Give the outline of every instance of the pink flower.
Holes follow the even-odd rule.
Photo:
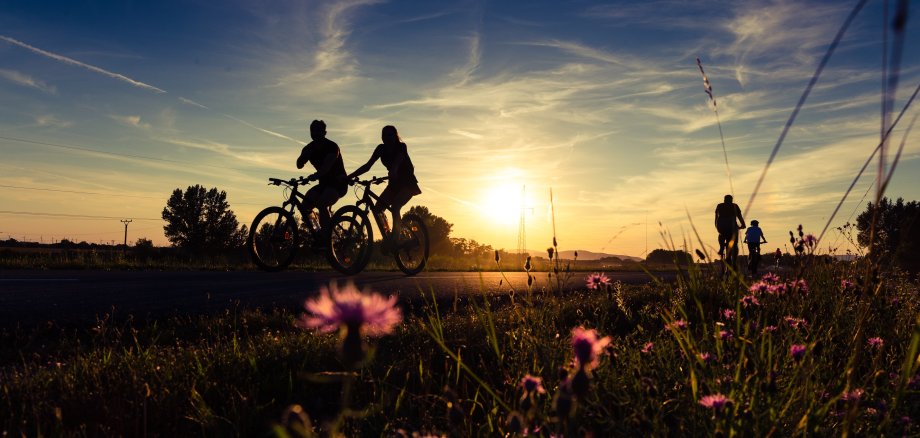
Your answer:
[[[795,318],[791,316],[785,316],[784,320],[790,327],[795,329],[799,329],[807,327],[807,321],[802,318]]]
[[[723,318],[727,320],[732,320],[734,317],[736,312],[734,310],[730,309],[723,309],[722,314]]]
[[[611,343],[611,338],[607,337],[599,338],[595,329],[585,329],[582,327],[577,327],[572,330],[572,344],[575,356],[578,366],[590,371],[599,365],[599,357]]]
[[[809,288],[807,283],[806,280],[802,279],[798,279],[798,280],[791,284],[792,288],[797,289],[800,293],[805,294],[809,293]]]
[[[865,392],[863,389],[857,388],[852,391],[846,392],[842,394],[841,399],[843,401],[852,401],[858,403],[861,399]]]
[[[647,342],[647,344],[646,342],[641,350],[640,350],[642,353],[649,354],[653,351],[654,346],[654,342]]]
[[[790,355],[797,361],[801,359],[805,354],[807,349],[805,345],[797,344],[793,344],[790,348]]]
[[[779,283],[780,281],[780,277],[774,273],[770,272],[763,274],[761,280],[764,282],[771,284]]]
[[[705,363],[710,363],[716,360],[715,356],[710,353],[706,352],[702,352],[704,353],[699,353],[698,356],[701,361]]]
[[[705,407],[710,408],[716,411],[720,410],[724,407],[732,404],[734,402],[732,400],[719,393],[715,393],[717,394],[708,395],[701,398],[698,403]]]
[[[882,338],[878,337],[874,337],[867,340],[867,343],[870,347],[878,349],[882,348],[884,345],[884,341]]]
[[[607,288],[611,283],[610,278],[601,273],[594,273],[586,276],[586,284],[587,288],[592,290],[596,290],[602,287]]]
[[[333,332],[344,326],[349,330],[356,329],[361,330],[369,336],[381,336],[391,333],[402,320],[401,310],[396,305],[396,296],[391,296],[386,298],[379,294],[358,290],[350,281],[341,291],[335,283],[331,283],[329,287],[322,287],[319,296],[314,299],[306,301],[305,306],[312,314],[312,316],[303,315],[298,323],[305,327],[316,329],[321,332]]]
[[[760,281],[753,284],[749,287],[749,291],[755,294],[760,294],[768,292],[770,288],[770,284],[764,281]]]
[[[733,332],[730,330],[720,330],[719,333],[720,339],[724,341],[729,341],[733,339],[734,339]]]
[[[854,283],[851,281],[846,279],[842,279],[844,280],[841,280],[841,286],[843,290],[847,290],[851,288],[851,286],[852,288]]]
[[[768,287],[768,293],[773,295],[780,296],[784,295],[787,291],[787,285],[783,283],[779,283],[777,284],[773,284]]]
[[[773,325],[769,325],[769,326],[764,327],[763,331],[764,333],[768,333],[776,331],[778,328],[778,327]]]
[[[676,320],[671,323],[665,325],[665,329],[669,330],[686,329],[688,325],[687,321],[681,320]]]
[[[542,394],[546,392],[543,386],[541,377],[536,377],[528,374],[520,381],[520,386],[528,393],[537,393]]]
[[[760,304],[758,299],[753,295],[749,295],[741,298],[740,300],[742,304],[745,308],[752,306],[759,306]]]

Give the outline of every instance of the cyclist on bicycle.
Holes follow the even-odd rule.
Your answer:
[[[402,142],[395,127],[388,125],[383,127],[381,136],[383,144],[378,144],[367,163],[366,163],[348,175],[349,182],[368,171],[379,158],[388,171],[389,183],[380,195],[378,201],[374,206],[374,214],[382,214],[386,208],[391,212],[392,224],[391,241],[396,241],[394,236],[398,236],[400,220],[400,209],[413,197],[422,193],[414,173],[414,167],[408,153],[406,144]],[[392,246],[392,242],[388,244]]]
[[[330,218],[329,208],[337,201],[347,193],[347,179],[339,146],[334,142],[326,138],[326,124],[321,120],[314,120],[310,126],[311,142],[304,147],[296,162],[297,168],[301,170],[308,161],[317,171],[308,176],[307,180],[315,180],[319,182],[305,193],[304,211],[308,212],[315,208],[319,210],[321,227],[324,229]]]
[[[759,225],[759,220],[752,220],[751,225],[746,231],[744,242],[748,245],[750,261],[750,266],[749,266],[752,276],[756,276],[761,255],[760,250],[761,243],[767,243],[767,242]]]
[[[736,255],[737,248],[738,230],[746,228],[745,223],[740,209],[737,204],[733,203],[733,199],[732,195],[725,195],[723,203],[718,204],[715,210],[715,225],[717,229],[720,248],[718,253],[720,256],[727,255]],[[740,228],[736,221],[736,217],[740,222]],[[724,253],[726,249],[729,249],[729,254]]]

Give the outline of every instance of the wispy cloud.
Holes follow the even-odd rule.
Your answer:
[[[36,78],[14,70],[0,69],[0,77],[19,85],[34,88],[50,94],[57,94],[57,90],[56,87]]]
[[[150,130],[152,128],[151,124],[142,121],[140,116],[136,115],[109,115],[110,118],[124,125],[146,130]]]
[[[35,127],[69,128],[75,124],[72,121],[62,120],[51,114],[44,114],[35,117]]]
[[[41,49],[12,38],[6,36],[0,35],[0,39],[14,45],[24,48],[33,52],[51,59],[92,71],[129,84],[133,86],[161,93],[166,93],[166,91],[159,88],[117,73],[112,72],[99,67],[84,63],[68,57]]]

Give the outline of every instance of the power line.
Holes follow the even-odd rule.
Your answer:
[[[77,194],[107,196],[126,197],[146,199],[153,199],[162,200],[164,197],[154,196],[135,195],[116,193],[94,192],[71,190],[22,186],[0,184],[0,188],[6,188],[26,190],[44,191]],[[248,205],[265,205],[265,202],[259,203],[233,202],[233,204]]]
[[[86,215],[70,214],[58,213],[36,212],[20,211],[0,210],[0,214],[24,215],[31,216],[63,217],[77,219],[89,219],[112,220],[121,220],[125,216],[108,216]],[[135,220],[144,221],[162,221],[162,218],[134,218]]]

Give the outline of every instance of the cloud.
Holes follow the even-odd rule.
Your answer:
[[[123,116],[119,115],[110,115],[109,117],[114,120],[124,125],[146,130],[150,130],[152,127],[149,123],[141,121],[141,117],[136,115],[127,115]]]
[[[35,125],[33,126],[40,127],[67,128],[71,127],[75,124],[70,121],[61,120],[53,115],[49,114],[41,115],[35,117]]]
[[[88,64],[78,61],[68,57],[43,50],[9,37],[0,35],[0,39],[9,43],[26,49],[46,57],[71,65],[83,68],[96,73],[102,74],[109,77],[129,84],[133,86],[161,93],[166,93],[166,91],[151,85],[135,80],[123,75],[116,73]]]
[[[20,72],[11,70],[0,69],[0,77],[19,85],[34,88],[50,94],[57,94],[56,87],[45,82]]]

